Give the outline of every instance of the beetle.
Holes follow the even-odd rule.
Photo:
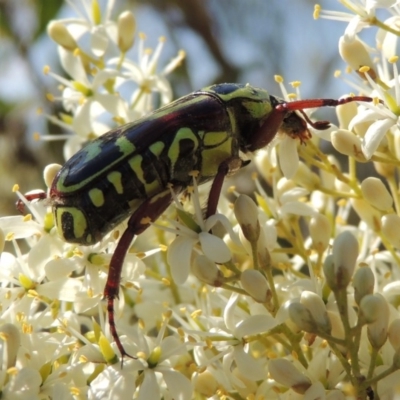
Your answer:
[[[122,357],[131,357],[125,350],[118,336],[114,316],[114,301],[118,296],[121,272],[125,256],[135,236],[140,234],[167,209],[175,194],[183,192],[192,182],[193,171],[197,171],[198,185],[212,180],[206,212],[206,217],[215,214],[224,178],[248,164],[242,156],[246,153],[252,153],[268,145],[279,131],[305,142],[310,136],[306,123],[318,130],[326,129],[331,125],[326,121],[311,122],[303,110],[316,107],[335,106],[355,101],[371,102],[372,98],[362,96],[340,99],[312,99],[287,102],[271,95],[265,90],[248,85],[226,83],[213,85],[187,95],[161,108],[138,120],[116,128],[89,143],[65,163],[54,179],[49,193],[55,224],[60,235],[65,241],[82,245],[94,245],[120,223],[129,217],[126,229],[120,238],[110,262],[109,271],[104,293],[106,299],[110,330]]]

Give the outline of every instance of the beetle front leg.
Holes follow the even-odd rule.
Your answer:
[[[283,122],[285,117],[289,113],[285,110],[280,109],[274,107],[267,117],[262,122],[260,126],[256,132],[252,135],[249,148],[248,149],[251,153],[266,146],[273,140],[277,133]]]
[[[121,236],[110,262],[108,277],[104,292],[104,296],[107,300],[107,307],[110,331],[111,334],[121,354],[122,358],[125,356],[132,358],[136,358],[126,352],[119,338],[116,328],[115,320],[114,301],[118,297],[120,282],[122,268],[125,257],[135,236],[140,234],[149,227],[151,221],[155,220],[162,214],[172,201],[171,191],[169,190],[161,193],[148,199],[140,205],[138,209],[133,213],[128,222],[128,226]]]

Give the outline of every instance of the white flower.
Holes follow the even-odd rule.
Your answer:
[[[262,307],[253,315],[243,312],[237,304],[242,299],[235,293],[229,299],[225,307],[223,317],[203,318],[198,319],[204,330],[192,329],[188,326],[183,328],[187,334],[196,338],[198,343],[194,350],[195,359],[200,366],[209,366],[217,380],[228,390],[232,387],[245,389],[248,384],[265,378],[266,359],[257,357],[257,350],[252,348],[252,343],[246,343],[246,337],[265,333],[277,326],[278,322]],[[202,344],[202,340],[212,340],[213,336],[219,339],[213,342],[213,346],[210,350]],[[222,294],[211,299],[216,306],[224,297]]]
[[[49,25],[49,32],[59,45],[59,54],[62,65],[69,79],[52,72],[46,67],[44,71],[62,84],[62,93],[60,97],[51,96],[51,100],[60,100],[66,110],[73,115],[62,114],[60,118],[48,117],[51,121],[76,134],[69,137],[64,147],[64,155],[67,160],[81,148],[83,143],[108,131],[115,126],[115,120],[120,124],[135,120],[153,110],[155,105],[153,93],[161,93],[161,105],[169,103],[172,98],[172,91],[165,76],[179,65],[184,57],[184,52],[181,52],[158,73],[157,66],[163,47],[164,39],[160,40],[159,44],[151,57],[149,50],[144,48],[144,36],[140,35],[138,62],[127,59],[125,53],[118,48],[117,37],[118,26],[110,17],[113,1],[108,1],[105,12],[102,16],[99,4],[95,0],[90,6],[88,0],[81,0],[83,11],[74,6],[79,18],[54,21]],[[80,39],[88,35],[90,44],[89,54]],[[125,87],[133,84],[136,89],[127,91]],[[115,53],[120,53],[120,57],[114,58]],[[46,140],[55,140],[50,135]]]
[[[100,3],[96,0],[92,1],[88,0],[73,0],[68,3],[74,10],[79,18],[57,19],[57,23],[66,26],[69,32],[77,42],[88,35],[89,37],[89,45],[85,49],[97,57],[102,57],[107,50],[111,38],[116,40],[116,25],[115,21],[111,20],[111,14],[114,4],[114,0],[107,1],[103,13],[100,7]]]
[[[354,117],[349,126],[350,131],[358,124],[364,122],[372,122],[364,135],[362,145],[362,150],[367,159],[371,158],[374,153],[377,149],[385,135],[389,132],[396,136],[398,135],[399,117],[398,104],[400,104],[400,85],[398,77],[391,82],[392,90],[385,91],[378,85],[366,73],[366,78],[381,100],[383,100],[387,107],[380,104],[377,105],[369,104]],[[397,68],[394,63],[394,76],[398,76]]]
[[[158,73],[157,68],[162,50],[165,42],[165,38],[160,38],[158,45],[153,52],[151,50],[144,47],[145,41],[145,35],[139,35],[138,54],[138,62],[134,62],[129,59],[125,59],[121,62],[119,58],[109,59],[109,66],[117,66],[122,69],[119,85],[128,82],[134,82],[137,87],[130,97],[128,110],[126,111],[128,119],[133,119],[143,115],[151,111],[154,106],[153,93],[160,93],[160,105],[165,105],[171,102],[172,98],[172,90],[166,76],[180,64],[186,54],[182,51],[174,58]]]
[[[171,267],[171,274],[174,281],[178,284],[186,283],[192,262],[192,252],[203,254],[212,261],[216,263],[225,263],[231,260],[231,253],[225,242],[217,236],[210,233],[211,229],[218,223],[222,224],[233,240],[240,244],[227,217],[221,214],[216,214],[211,216],[204,221],[202,214],[196,180],[193,178],[194,190],[192,196],[195,213],[195,220],[191,221],[192,226],[190,229],[186,224],[170,221],[176,228],[173,230],[167,228],[159,227],[177,234],[176,238],[168,247],[167,259]],[[187,213],[185,218],[193,219]],[[177,205],[181,210],[182,208],[177,201]],[[182,210],[183,214],[187,212]]]
[[[314,16],[343,22],[348,22],[348,25],[345,31],[347,37],[353,37],[363,29],[371,26],[374,19],[376,10],[379,8],[390,8],[399,2],[396,0],[361,0],[357,1],[352,0],[348,0],[341,2],[341,3],[352,12],[331,11],[329,10],[322,10],[320,6],[316,6]]]
[[[171,336],[164,337],[168,322],[168,317],[165,317],[156,339],[144,335],[137,331],[135,341],[137,347],[141,349],[138,360],[126,361],[123,369],[117,366],[110,366],[103,372],[98,375],[91,385],[91,389],[94,395],[98,396],[102,394],[109,396],[111,386],[113,396],[124,398],[131,395],[135,390],[135,381],[139,382],[137,389],[137,399],[159,399],[167,397],[179,399],[188,400],[192,398],[192,390],[191,382],[182,374],[174,368],[180,357],[186,355],[186,347],[177,337]],[[132,380],[132,373],[135,373],[136,378]],[[119,382],[118,386],[115,382]]]

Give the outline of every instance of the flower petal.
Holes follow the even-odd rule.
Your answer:
[[[278,325],[276,319],[271,316],[267,315],[255,315],[249,317],[238,324],[235,330],[235,337],[241,338],[246,335],[253,335],[268,331]]]
[[[218,237],[207,232],[200,232],[199,237],[200,243],[205,256],[206,256],[216,263],[225,263],[231,259],[231,254],[229,249],[223,240]]]
[[[190,380],[180,373],[176,371],[172,370],[167,370],[162,372],[164,380],[173,399],[188,400],[192,399],[193,389]],[[148,397],[149,399],[154,397]]]
[[[279,162],[282,172],[286,178],[290,179],[294,176],[298,168],[299,162],[299,158],[297,150],[297,140],[290,137],[286,135],[280,144],[279,149]]]
[[[368,129],[363,139],[362,146],[362,150],[365,156],[369,159],[377,149],[381,141],[386,134],[389,129],[394,125],[394,121],[391,119],[382,119],[384,120],[379,120],[373,123]]]
[[[159,385],[156,378],[154,371],[148,370],[147,369],[144,373],[144,379],[140,388],[139,394],[138,396],[138,400],[147,400],[152,399],[156,400],[161,398],[160,394]]]
[[[182,236],[178,236],[171,244],[168,249],[167,258],[169,265],[170,263],[172,277],[175,283],[179,285],[185,283],[188,277],[190,269],[190,264],[193,247],[197,240],[191,238]]]
[[[240,372],[245,378],[252,380],[260,380],[265,379],[266,372],[263,365],[266,362],[261,359],[256,359],[244,351],[243,346],[236,346],[233,352],[235,361]]]

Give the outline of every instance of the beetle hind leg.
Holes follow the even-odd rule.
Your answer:
[[[125,256],[129,250],[134,237],[140,234],[149,227],[150,223],[158,218],[162,214],[172,201],[172,195],[170,189],[152,197],[143,202],[128,220],[128,224],[119,241],[112,257],[110,263],[107,281],[104,292],[104,296],[107,300],[107,307],[110,333],[116,344],[120,352],[122,357],[136,358],[126,352],[121,342],[116,328],[115,317],[114,301],[118,296],[120,283],[121,273]]]

